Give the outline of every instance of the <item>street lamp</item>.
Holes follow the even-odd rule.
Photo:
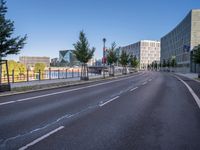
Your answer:
[[[105,67],[105,55],[106,47],[105,49],[106,38],[103,38],[103,78],[105,78],[105,69],[104,71]]]

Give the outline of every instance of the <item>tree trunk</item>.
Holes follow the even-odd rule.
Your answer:
[[[88,79],[87,67],[85,63],[83,65],[82,63],[81,74],[81,80],[88,80],[89,78]]]

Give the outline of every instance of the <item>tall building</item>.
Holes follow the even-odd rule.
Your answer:
[[[28,68],[30,67],[34,67],[36,63],[44,63],[46,67],[49,67],[50,65],[50,58],[48,57],[41,57],[27,56],[23,56],[19,57],[19,62],[23,64]]]
[[[155,61],[158,63],[160,62],[160,42],[158,41],[146,40],[142,40],[138,42],[127,46],[121,47],[121,50],[126,52],[127,53],[131,55],[136,56],[140,63],[140,69],[147,69],[148,65]]]
[[[79,65],[80,63],[76,58],[74,54],[73,55],[73,50],[62,50],[60,51],[59,52],[59,60],[60,66],[70,66]]]
[[[197,10],[191,10],[183,20],[170,32],[161,38],[161,61],[170,59],[175,56],[177,63],[177,71],[184,72],[196,72],[198,68],[200,67],[193,63],[193,62],[191,58],[193,51],[192,51],[194,47],[200,44],[200,9],[195,9]]]

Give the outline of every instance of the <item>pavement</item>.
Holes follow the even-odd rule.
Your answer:
[[[71,87],[66,87],[41,91],[15,95],[12,96],[0,97],[0,150],[18,149],[22,150],[26,149],[39,150],[113,150],[182,150],[187,149],[196,150],[200,150],[200,110],[193,96],[186,86],[180,80],[180,79],[187,83],[199,100],[200,96],[198,89],[200,89],[200,84],[190,79],[179,76],[169,73],[163,72],[141,72],[141,73],[107,81],[100,81],[93,83]]]
[[[177,75],[187,77],[185,78],[196,79],[198,78],[198,74],[196,73],[176,73]],[[198,82],[199,81],[200,82],[199,80],[195,80]]]

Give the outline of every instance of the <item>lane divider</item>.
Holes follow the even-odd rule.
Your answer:
[[[119,96],[117,96],[103,103],[99,104],[100,108],[101,107],[115,100],[119,98]]]
[[[18,149],[20,150],[24,150],[30,147],[31,146],[32,146],[46,138],[55,133],[64,128],[64,126],[61,126],[48,133],[36,139],[30,143]]]
[[[13,101],[6,102],[0,103],[0,107],[2,105],[5,105],[18,102],[26,101],[40,98],[51,96],[61,94],[75,91],[84,89],[98,86],[107,84],[120,81],[126,80],[130,78],[133,78],[142,74],[141,72],[140,74],[139,74],[125,78],[120,79],[106,82],[96,84],[82,87],[77,88],[73,89],[66,90],[52,93],[41,95],[30,97],[17,100]]]
[[[137,89],[139,87],[136,87],[130,90],[131,92]]]
[[[143,85],[147,84],[147,82],[145,82],[141,85]]]
[[[199,98],[188,84],[180,78],[178,76],[174,75],[173,76],[183,83],[187,88],[195,100],[199,108],[200,108],[200,99]]]

